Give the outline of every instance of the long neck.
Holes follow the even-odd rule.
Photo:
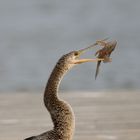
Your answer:
[[[74,132],[75,124],[74,114],[72,110],[72,109],[69,104],[62,100],[60,100],[57,94],[60,83],[64,75],[71,67],[65,63],[64,62],[62,58],[61,60],[59,60],[51,74],[46,87],[44,95],[44,101],[45,105],[49,112],[51,116],[54,126],[53,131],[63,139],[61,140],[72,140],[73,132]]]
[[[49,112],[51,116],[54,126],[53,132],[54,130],[58,135],[62,135],[59,137],[62,137],[63,140],[71,140],[74,131],[75,123],[74,114],[70,106],[70,105],[63,101],[59,99],[57,94],[60,82],[64,75],[68,70],[69,69],[64,63],[60,63],[58,62],[51,74],[46,87],[44,95],[44,101],[45,105]]]
[[[48,108],[48,103],[49,105],[52,99],[54,100],[58,100],[58,93],[57,95],[59,87],[59,86],[62,79],[65,74],[68,70],[69,69],[66,69],[64,65],[59,65],[61,64],[57,63],[50,76],[47,83],[44,94],[44,102],[46,107]]]

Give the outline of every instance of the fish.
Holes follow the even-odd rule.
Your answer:
[[[105,59],[103,61],[104,63],[111,62],[112,61],[110,57],[111,53],[115,50],[117,43],[117,41],[116,40],[108,42],[100,40],[99,40],[95,42],[97,43],[96,44],[100,46],[103,46],[103,48],[99,50],[95,53],[95,56],[97,56],[97,58]],[[99,69],[101,64],[101,61],[98,61],[97,63],[95,75],[95,81],[99,73]]]

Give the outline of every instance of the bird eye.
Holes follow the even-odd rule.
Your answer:
[[[75,52],[74,55],[77,56],[79,55],[78,52]]]

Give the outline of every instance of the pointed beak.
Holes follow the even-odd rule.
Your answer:
[[[101,40],[97,40],[94,44],[92,44],[89,46],[81,50],[78,51],[81,53],[83,53],[89,49],[90,49],[98,45],[98,42],[102,42],[108,40],[110,38],[105,38]]]
[[[96,59],[75,59],[73,63],[75,64],[79,64],[87,62],[94,62],[103,61],[105,59],[94,58]],[[88,50],[88,48],[87,48],[77,51],[78,55],[78,58],[83,54],[87,51],[85,50]]]

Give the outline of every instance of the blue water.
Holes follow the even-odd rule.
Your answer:
[[[95,42],[95,40],[109,37],[118,41],[118,46],[112,56],[113,62],[108,64],[102,64],[99,76],[95,82],[94,76],[96,64],[92,63],[89,63],[78,66],[71,70],[65,77],[61,84],[61,90],[87,90],[122,89],[131,89],[133,90],[140,89],[140,64],[139,60],[140,50],[140,1],[136,0],[133,1],[129,0],[103,0],[83,0],[77,1],[54,0],[50,1],[40,0],[7,0],[1,1],[0,8],[0,91],[28,91],[43,90],[50,73],[60,56],[72,50],[83,48]],[[88,53],[83,57],[94,57],[94,50]]]

